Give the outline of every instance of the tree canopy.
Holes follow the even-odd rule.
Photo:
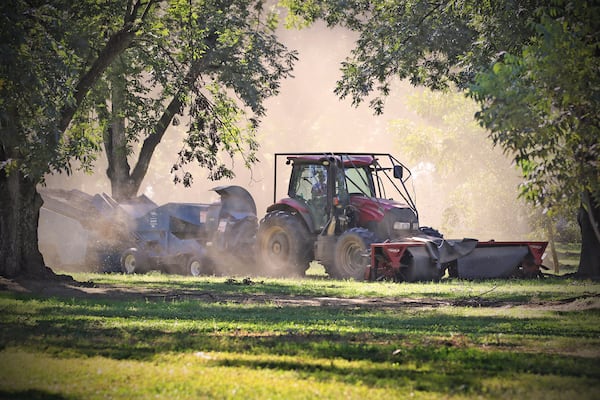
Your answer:
[[[341,98],[350,97],[355,105],[360,103],[369,95],[375,96],[369,102],[376,112],[382,112],[385,97],[389,94],[391,82],[395,79],[407,79],[415,85],[422,85],[435,89],[446,89],[451,82],[463,90],[471,83],[478,72],[483,71],[504,52],[511,52],[520,48],[534,32],[530,24],[535,9],[544,2],[532,0],[515,2],[511,1],[487,1],[467,0],[450,2],[413,0],[404,1],[368,0],[357,0],[345,2],[312,0],[308,1],[284,0],[290,11],[287,24],[300,27],[322,18],[331,26],[341,25],[360,34],[353,52],[341,66],[342,78],[337,82],[336,92]]]
[[[470,93],[482,106],[476,117],[490,130],[492,139],[509,153],[514,154],[516,163],[520,166],[526,180],[522,191],[526,198],[550,208],[562,202],[565,197],[575,201],[584,193],[600,202],[600,115],[600,43],[598,37],[600,30],[600,7],[583,2],[568,3],[565,7],[538,10],[540,20],[535,26],[538,34],[519,53],[513,54],[508,53],[488,71],[479,75]],[[583,199],[588,208],[591,199]]]
[[[177,115],[187,118],[187,135],[176,166],[194,161],[207,168],[216,176],[232,174],[219,160],[218,153],[244,152],[248,163],[255,162],[253,133],[264,111],[262,100],[278,92],[279,80],[289,75],[296,56],[279,43],[273,33],[276,23],[275,14],[268,12],[262,0],[235,1],[231,0],[134,0],[122,1],[70,0],[36,1],[16,0],[0,4],[1,39],[0,58],[0,199],[4,206],[0,210],[0,275],[7,276],[29,273],[35,275],[43,270],[43,261],[37,246],[37,221],[41,199],[35,188],[48,172],[71,172],[75,161],[83,168],[91,168],[102,143],[122,161],[120,168],[129,174],[127,159],[132,141],[144,140],[139,161],[130,177],[143,177],[153,150]],[[191,176],[185,172],[178,178],[187,184],[191,182]],[[110,136],[117,126],[121,128],[116,138]],[[238,124],[247,118],[247,130]]]

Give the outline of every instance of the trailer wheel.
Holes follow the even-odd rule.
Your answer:
[[[206,260],[200,257],[193,256],[188,259],[187,265],[187,273],[188,273],[195,277],[202,275],[207,275],[208,271]]]
[[[132,248],[123,252],[120,260],[121,268],[121,272],[128,274],[132,274],[139,271],[140,265],[140,255],[137,249]]]
[[[361,281],[365,278],[365,271],[370,262],[370,245],[377,241],[375,234],[367,229],[361,228],[352,228],[341,235],[336,244],[334,255],[335,260],[333,265],[328,272],[332,278],[341,279],[347,279],[349,278]]]
[[[258,234],[259,270],[269,275],[280,276],[302,276],[308,268],[313,256],[311,239],[308,230],[301,221],[291,214],[281,211],[276,211],[267,214],[260,223]]]

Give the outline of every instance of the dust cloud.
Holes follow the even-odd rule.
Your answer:
[[[302,30],[280,30],[281,40],[290,48],[298,50],[299,58],[294,70],[294,78],[282,82],[280,95],[265,102],[267,114],[261,121],[258,138],[260,144],[259,163],[247,171],[241,159],[232,160],[236,176],[234,180],[208,181],[206,171],[190,166],[186,168],[194,175],[194,185],[189,188],[174,184],[169,170],[181,145],[178,140],[183,134],[183,126],[171,127],[164,140],[158,147],[140,192],[159,205],[171,202],[211,203],[219,201],[219,196],[209,189],[220,185],[235,184],[246,188],[255,199],[259,219],[264,215],[267,207],[273,200],[273,154],[277,152],[316,152],[320,151],[375,152],[390,152],[400,160],[404,160],[402,142],[389,126],[399,118],[427,124],[426,120],[408,107],[407,97],[424,89],[411,87],[407,82],[395,82],[390,96],[386,101],[383,115],[376,116],[368,106],[368,100],[356,108],[351,106],[350,100],[339,100],[333,91],[340,74],[340,64],[354,46],[355,35],[342,29],[330,29],[320,23],[310,28]],[[451,200],[436,188],[436,171],[426,168],[428,161],[425,157],[407,166],[415,171],[413,182],[421,226],[433,226],[441,231],[443,212]],[[72,176],[59,175],[49,176],[47,180],[49,188],[76,189],[92,194],[104,192],[110,194],[110,185],[105,173],[107,164],[101,154],[94,175],[77,173]],[[509,238],[515,240],[515,228],[503,220],[494,224],[496,239]],[[482,231],[476,225],[452,230],[452,237],[476,237]],[[511,214],[521,205],[517,200],[517,187],[506,188],[514,200],[513,204],[506,204],[507,210],[502,216]],[[496,215],[490,215],[488,220],[493,220]],[[456,176],[460,179],[461,172],[457,171]]]

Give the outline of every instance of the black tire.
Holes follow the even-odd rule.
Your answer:
[[[134,248],[126,249],[122,254],[120,259],[121,271],[126,274],[140,273],[140,268],[142,264],[142,258],[138,250]]]
[[[276,211],[268,213],[261,221],[258,232],[259,271],[269,276],[288,277],[303,276],[313,258],[313,242],[306,226],[296,217],[284,211]]]
[[[336,244],[334,254],[334,263],[327,272],[329,273],[330,277],[337,279],[346,279],[350,278],[359,281],[364,280],[366,269],[370,263],[370,245],[377,241],[376,235],[372,232],[364,228],[352,228],[341,235]]]

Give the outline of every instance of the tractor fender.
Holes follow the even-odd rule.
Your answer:
[[[267,208],[267,213],[274,211],[283,211],[292,214],[298,215],[309,231],[312,231],[313,221],[308,209],[305,204],[295,199],[289,198],[285,198],[272,205]]]

